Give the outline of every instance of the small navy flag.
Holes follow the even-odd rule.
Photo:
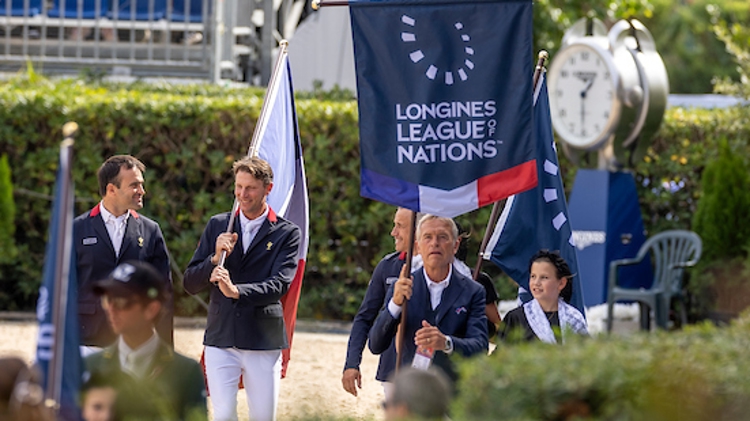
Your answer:
[[[37,303],[37,317],[39,324],[39,330],[36,357],[37,363],[40,369],[46,398],[56,403],[57,420],[76,421],[81,419],[78,403],[78,396],[81,383],[82,366],[79,344],[79,328],[77,316],[77,282],[75,258],[73,252],[72,227],[74,215],[73,202],[73,185],[70,172],[72,145],[65,140],[61,149],[49,235],[46,251],[42,282]]]
[[[529,286],[529,261],[534,254],[541,249],[558,251],[568,264],[573,274],[573,296],[570,303],[585,315],[581,280],[564,191],[552,129],[546,81],[542,75],[534,107],[534,125],[533,136],[537,143],[539,184],[535,189],[509,197],[487,247],[488,252],[484,257],[497,265],[519,285],[528,290]]]
[[[534,146],[531,139],[532,81],[532,4],[530,0],[479,0],[462,2],[450,0],[359,0],[350,4],[358,93],[361,161],[361,196],[414,210],[449,217],[462,214],[534,187],[537,181]]]

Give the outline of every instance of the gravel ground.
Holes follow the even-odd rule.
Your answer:
[[[313,414],[323,417],[330,415],[368,420],[383,420],[381,406],[383,398],[382,385],[374,380],[377,363],[377,357],[365,352],[362,365],[363,375],[363,386],[358,397],[354,397],[345,392],[341,386],[341,375],[344,361],[348,335],[337,333],[318,333],[296,332],[294,338],[292,357],[286,378],[281,382],[280,396],[278,408],[278,420],[286,420]],[[35,351],[37,331],[37,323],[30,321],[0,321],[0,356],[18,356],[31,363]],[[178,352],[198,360],[202,350],[203,328],[199,327],[175,328],[175,347]],[[244,393],[240,393],[238,399],[239,420],[248,420],[247,405]]]
[[[340,383],[348,338],[348,325],[340,323],[314,322],[299,320],[293,343],[292,358],[286,377],[281,383],[278,411],[278,420],[285,420],[314,415],[321,416],[349,417],[365,420],[382,420],[383,389],[380,383],[374,380],[378,358],[368,351],[364,352],[362,366],[363,386],[358,397],[353,397],[344,391]],[[38,329],[32,314],[0,313],[0,356],[19,356],[30,363],[34,356]],[[198,360],[202,351],[203,319],[176,319],[175,347],[178,352]],[[614,330],[620,334],[627,334],[637,330],[638,310],[636,305],[617,304],[615,308],[615,319]],[[590,330],[594,335],[604,331],[605,306],[597,306],[587,311]],[[239,393],[238,412],[240,420],[248,421],[247,404],[243,393]],[[500,306],[501,315],[516,306],[513,302],[503,302]]]

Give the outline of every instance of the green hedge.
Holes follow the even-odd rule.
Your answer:
[[[0,265],[0,301],[0,310],[32,309],[41,274],[51,203],[37,194],[50,195],[53,187],[62,124],[75,119],[81,127],[75,148],[76,213],[81,213],[98,201],[95,172],[102,161],[113,154],[129,153],[141,158],[148,168],[145,174],[147,195],[143,212],[160,223],[173,257],[180,269],[186,267],[209,215],[229,210],[233,201],[230,163],[246,151],[262,102],[263,90],[202,86],[101,85],[72,80],[53,82],[33,76],[0,84],[0,155],[7,153],[16,190],[15,240],[19,253],[13,262]],[[390,231],[393,208],[360,197],[357,110],[355,102],[300,99],[297,104],[311,200],[311,234],[308,264],[300,308],[300,316],[348,319],[357,311],[372,269],[382,255],[393,248]],[[747,154],[750,128],[747,108],[712,111],[670,110],[647,158],[636,166],[646,227],[652,232],[674,227],[688,228],[698,195],[700,174],[706,161],[715,157],[715,138],[725,136],[736,151]],[[474,256],[490,211],[489,207],[457,218],[473,232],[469,256]],[[201,314],[196,302],[183,294],[178,299],[178,314]],[[561,165],[568,190],[572,187],[575,169],[561,156]],[[510,294],[511,282],[502,279],[496,286]],[[669,181],[685,187],[670,193]]]
[[[571,341],[561,347],[535,343],[513,346],[501,345],[488,357],[466,361],[462,366],[462,378],[471,379],[461,390],[454,407],[454,420],[486,420],[493,419],[510,421],[531,420],[629,420],[688,421],[719,420],[734,421],[747,420],[750,410],[750,360],[746,356],[750,341],[750,318],[746,317],[728,328],[719,329],[708,324],[692,326],[681,332],[640,334],[625,336],[602,336]]]

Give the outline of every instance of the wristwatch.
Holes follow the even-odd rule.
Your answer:
[[[444,350],[443,349],[444,352],[449,354],[453,352],[453,342],[451,336],[446,335],[446,344]]]

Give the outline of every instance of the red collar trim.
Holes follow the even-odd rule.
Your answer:
[[[94,217],[100,214],[101,210],[100,211],[101,201],[94,206],[90,212],[90,217]]]
[[[405,260],[406,258],[407,252],[400,252],[399,256],[399,260]]]
[[[276,223],[277,221],[277,216],[276,214],[270,206],[269,207],[269,211],[267,217],[267,219],[271,222]]]
[[[273,210],[269,204],[269,211],[267,217],[268,220],[273,223],[276,223],[278,219],[276,214]],[[237,218],[239,215],[240,211],[239,206],[238,208],[235,215]]]
[[[98,203],[92,208],[90,212],[90,217],[94,217],[98,216],[101,212],[101,202]],[[129,211],[132,217],[137,218],[135,219],[139,218],[139,214],[134,210],[130,209]]]

